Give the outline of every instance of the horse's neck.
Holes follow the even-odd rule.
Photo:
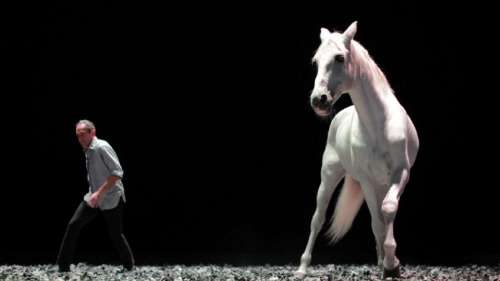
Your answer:
[[[396,107],[399,108],[399,104],[392,91],[390,86],[378,67],[373,62],[369,62],[362,67],[370,67],[371,70],[364,69],[358,70],[361,74],[355,79],[353,88],[350,92],[351,99],[355,107],[363,128],[366,132],[374,144],[378,144],[384,140],[385,127],[390,114]],[[378,73],[369,74],[367,71],[377,71]]]

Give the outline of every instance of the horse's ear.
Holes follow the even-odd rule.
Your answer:
[[[354,21],[344,32],[343,34],[345,39],[344,40],[345,46],[349,48],[350,44],[351,41],[354,37],[356,33],[357,29],[357,21]]]
[[[321,41],[323,41],[330,35],[330,31],[329,30],[325,28],[321,28],[320,37]]]

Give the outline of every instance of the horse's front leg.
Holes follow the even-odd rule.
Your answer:
[[[394,235],[394,222],[397,212],[400,197],[409,178],[409,168],[401,168],[392,173],[391,181],[391,185],[382,203],[381,211],[384,217],[386,232],[384,244],[384,254],[385,254],[383,263],[384,267],[384,277],[400,277],[399,268],[399,261],[395,253],[397,244]]]
[[[312,251],[314,247],[315,241],[325,221],[325,215],[332,195],[336,187],[345,174],[345,172],[335,152],[331,151],[332,152],[325,151],[325,152],[321,174],[322,181],[317,192],[317,200],[315,212],[311,221],[309,238],[304,252],[301,257],[301,262],[299,267],[295,274],[296,277],[303,278],[311,261]]]

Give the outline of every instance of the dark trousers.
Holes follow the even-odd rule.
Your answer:
[[[57,263],[60,268],[68,268],[72,260],[75,250],[80,232],[83,227],[96,217],[100,211],[103,215],[107,225],[108,232],[114,246],[118,252],[122,263],[127,268],[131,268],[134,264],[134,260],[132,252],[126,239],[122,232],[122,220],[124,203],[123,203],[121,198],[118,206],[109,210],[101,210],[97,208],[92,208],[83,200],[76,210],[68,225],[58,254]]]

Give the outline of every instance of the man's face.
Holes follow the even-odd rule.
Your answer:
[[[95,135],[95,130],[90,130],[83,124],[78,124],[76,128],[76,135],[78,139],[79,142],[84,149],[88,149],[92,140]]]

